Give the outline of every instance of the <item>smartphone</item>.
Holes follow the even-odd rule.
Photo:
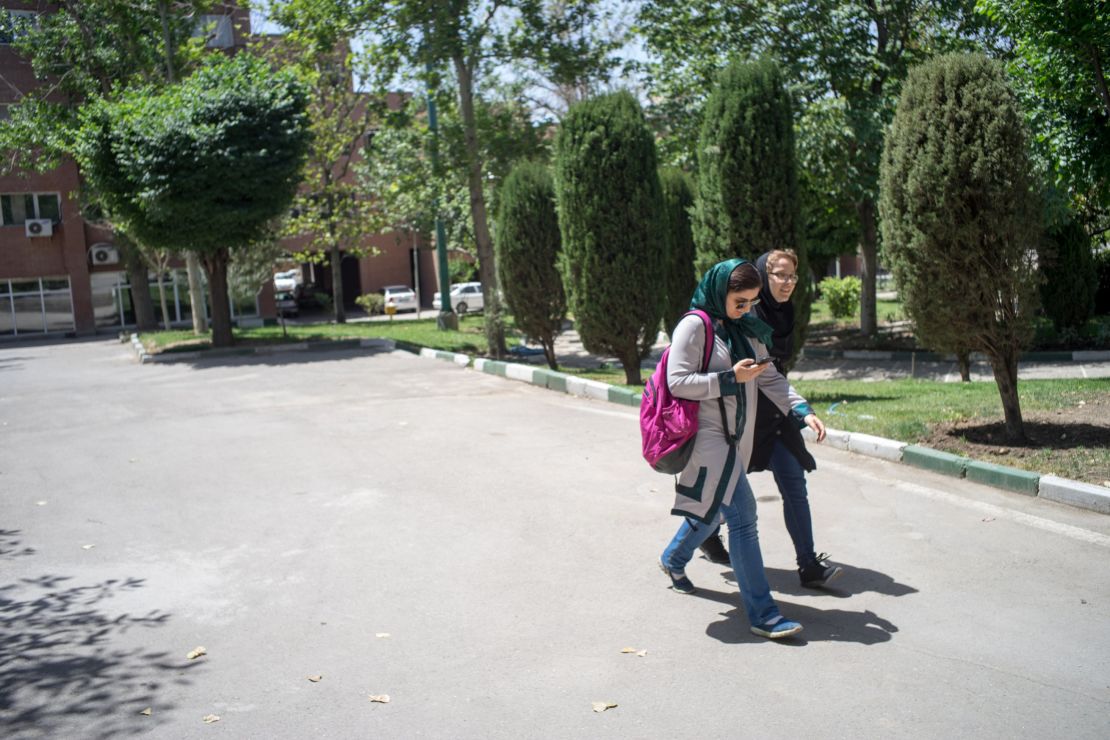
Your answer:
[[[759,366],[767,364],[773,362],[773,358],[769,356],[755,360],[754,365]]]

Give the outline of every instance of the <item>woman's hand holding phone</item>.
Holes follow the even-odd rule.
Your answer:
[[[742,359],[733,366],[733,371],[738,382],[743,383],[754,379],[764,372],[772,360],[768,357],[758,361],[750,358]]]

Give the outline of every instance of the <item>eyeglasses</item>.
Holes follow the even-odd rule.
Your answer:
[[[735,303],[736,309],[743,310],[750,307],[753,307],[761,302],[761,298],[756,298],[749,301],[747,300],[740,300]]]
[[[779,280],[787,284],[796,283],[799,279],[797,274],[787,274],[771,272],[772,273],[768,273],[773,276]]]

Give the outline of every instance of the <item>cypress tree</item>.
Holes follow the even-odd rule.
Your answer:
[[[589,99],[573,107],[564,118],[555,142],[555,180],[563,253],[562,266],[571,312],[585,348],[592,353],[613,355],[623,364],[628,384],[641,384],[640,360],[647,355],[656,338],[662,316],[665,242],[660,233],[662,202],[654,140],[637,101],[629,92],[620,92]]]
[[[1076,329],[1083,327],[1094,312],[1096,295],[1098,290],[1098,276],[1090,239],[1082,225],[1073,219],[1048,232],[1043,242],[1039,262],[1042,278],[1040,286],[1040,295],[1045,311],[1057,330]]]
[[[807,255],[801,239],[800,198],[797,177],[793,120],[793,100],[783,84],[781,72],[773,61],[733,62],[723,70],[706,104],[698,147],[697,201],[693,213],[693,233],[697,251],[697,267],[699,274],[718,261],[738,257],[753,259],[772,249],[792,249],[797,255],[799,280],[792,298],[795,308],[795,354],[801,349],[808,326],[813,292]]]
[[[977,350],[985,353],[991,362],[1004,410],[1007,437],[1015,443],[1025,439],[1017,390],[1017,360],[1021,348],[1030,340],[1037,295],[1034,257],[1040,236],[1040,205],[1032,190],[1033,180],[1023,115],[1000,65],[980,55],[951,54],[937,57],[909,71],[885,145],[880,175],[880,210],[884,253],[896,279],[908,315],[913,320],[920,338],[932,348],[951,351]]]
[[[501,188],[495,244],[500,285],[517,327],[542,345],[549,367],[558,369],[553,345],[566,312],[566,300],[557,262],[560,249],[560,232],[555,208],[553,180],[546,167],[536,162],[524,162],[515,166],[505,180]]]
[[[666,281],[663,323],[665,330],[670,332],[688,309],[693,292],[697,285],[694,263],[696,257],[692,231],[690,213],[694,200],[690,177],[680,169],[666,168],[659,172],[664,206],[662,214],[664,224],[662,234],[667,250],[665,275]]]

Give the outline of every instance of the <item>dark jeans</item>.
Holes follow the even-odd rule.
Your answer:
[[[783,508],[785,524],[793,542],[798,566],[803,567],[813,564],[816,560],[813,538],[812,522],[804,469],[790,451],[780,442],[776,442],[769,460],[770,466],[783,501]]]

